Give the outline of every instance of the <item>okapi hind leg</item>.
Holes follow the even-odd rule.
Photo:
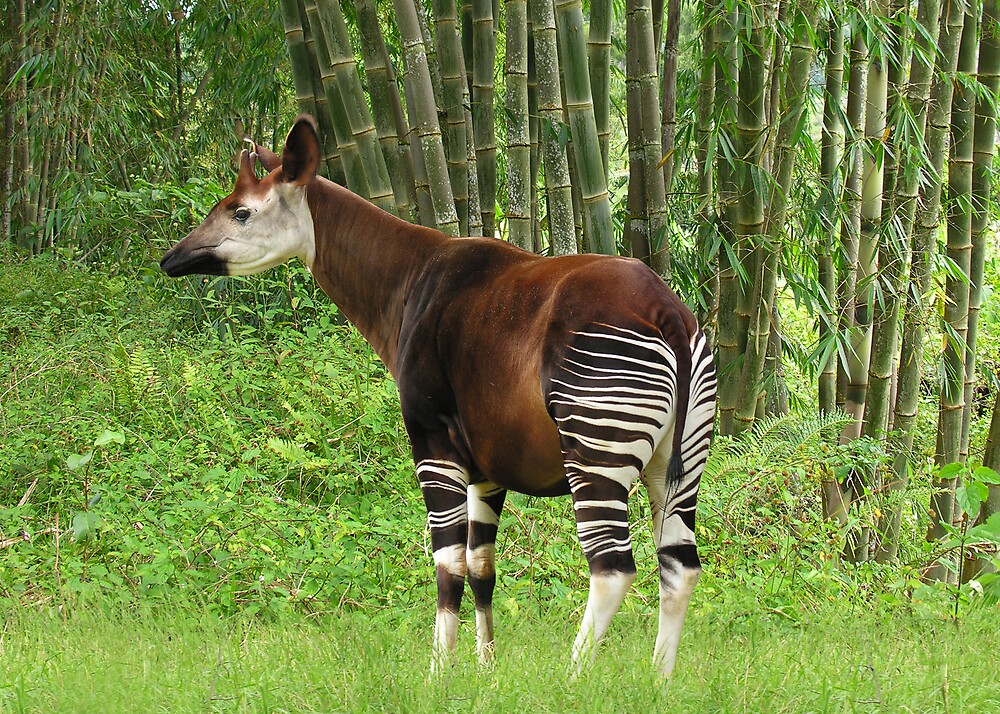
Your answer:
[[[566,474],[573,496],[578,534],[591,571],[590,593],[584,619],[573,650],[574,665],[579,672],[586,660],[594,658],[598,645],[636,577],[629,531],[627,503],[629,489],[652,457],[667,430],[676,393],[676,360],[662,336],[596,323],[573,335],[551,376],[548,407],[559,432]]]
[[[441,459],[424,459],[417,462],[417,475],[427,509],[436,574],[438,596],[435,623],[431,672],[436,672],[447,662],[456,645],[460,607],[467,572],[466,545],[468,536],[467,493],[469,478],[469,471],[453,461]]]
[[[667,484],[667,459],[656,456],[644,472],[643,479],[650,501],[654,540],[658,561],[659,583],[659,615],[658,632],[653,655],[653,665],[665,679],[672,675],[681,633],[692,594],[701,574],[701,566],[694,537],[694,511],[698,485],[697,480],[685,490],[683,483],[677,493],[671,496],[672,485]],[[676,495],[687,494],[678,501]]]
[[[612,618],[618,611],[636,577],[635,563],[631,548],[627,510],[627,488],[611,480],[600,479],[596,483],[578,473],[570,476],[578,534],[591,572],[587,606],[572,651],[574,676],[594,660],[600,643],[609,628]]]
[[[492,603],[496,580],[495,559],[495,544],[500,517],[506,496],[506,489],[484,480],[469,485],[467,501],[469,524],[466,558],[469,583],[474,595],[476,615],[477,653],[482,663],[488,662],[492,657],[494,644],[493,612]]]
[[[699,333],[693,341],[691,382],[689,406],[680,443],[679,473],[673,473],[669,466],[673,455],[673,439],[671,434],[662,440],[642,475],[651,506],[653,532],[658,561],[660,602],[658,633],[652,662],[664,679],[669,678],[674,668],[681,633],[691,597],[702,571],[695,538],[695,516],[700,479],[706,464],[715,414],[716,376],[709,349],[703,335]]]

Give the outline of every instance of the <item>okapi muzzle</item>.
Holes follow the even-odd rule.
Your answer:
[[[213,275],[228,275],[226,263],[214,252],[217,246],[209,243],[203,235],[199,235],[198,231],[194,231],[168,251],[160,261],[160,267],[168,276],[174,278],[192,274]]]

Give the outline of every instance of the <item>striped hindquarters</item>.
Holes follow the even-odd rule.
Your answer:
[[[628,532],[627,509],[628,490],[650,460],[674,422],[678,359],[661,335],[646,335],[634,330],[597,323],[575,334],[552,372],[547,399],[548,409],[558,428],[566,472],[573,495],[580,539],[589,561],[600,570],[634,571]]]

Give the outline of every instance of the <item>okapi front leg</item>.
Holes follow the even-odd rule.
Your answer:
[[[500,516],[506,495],[506,490],[488,481],[471,484],[468,490],[468,505],[469,527],[466,556],[469,581],[475,600],[477,635],[477,652],[482,663],[488,661],[492,656],[494,639],[492,601],[496,581],[495,560],[495,544]]]
[[[468,536],[468,527],[466,493],[469,481],[469,472],[456,463],[448,460],[426,459],[417,463],[417,473],[427,510],[435,565],[438,595],[431,670],[435,672],[445,663],[456,645],[460,606],[467,570],[465,550]]]

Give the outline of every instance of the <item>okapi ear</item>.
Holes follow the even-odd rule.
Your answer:
[[[296,185],[305,185],[311,182],[315,177],[318,169],[320,158],[320,149],[316,125],[314,120],[310,116],[303,114],[297,118],[287,137],[281,160],[285,180]]]

